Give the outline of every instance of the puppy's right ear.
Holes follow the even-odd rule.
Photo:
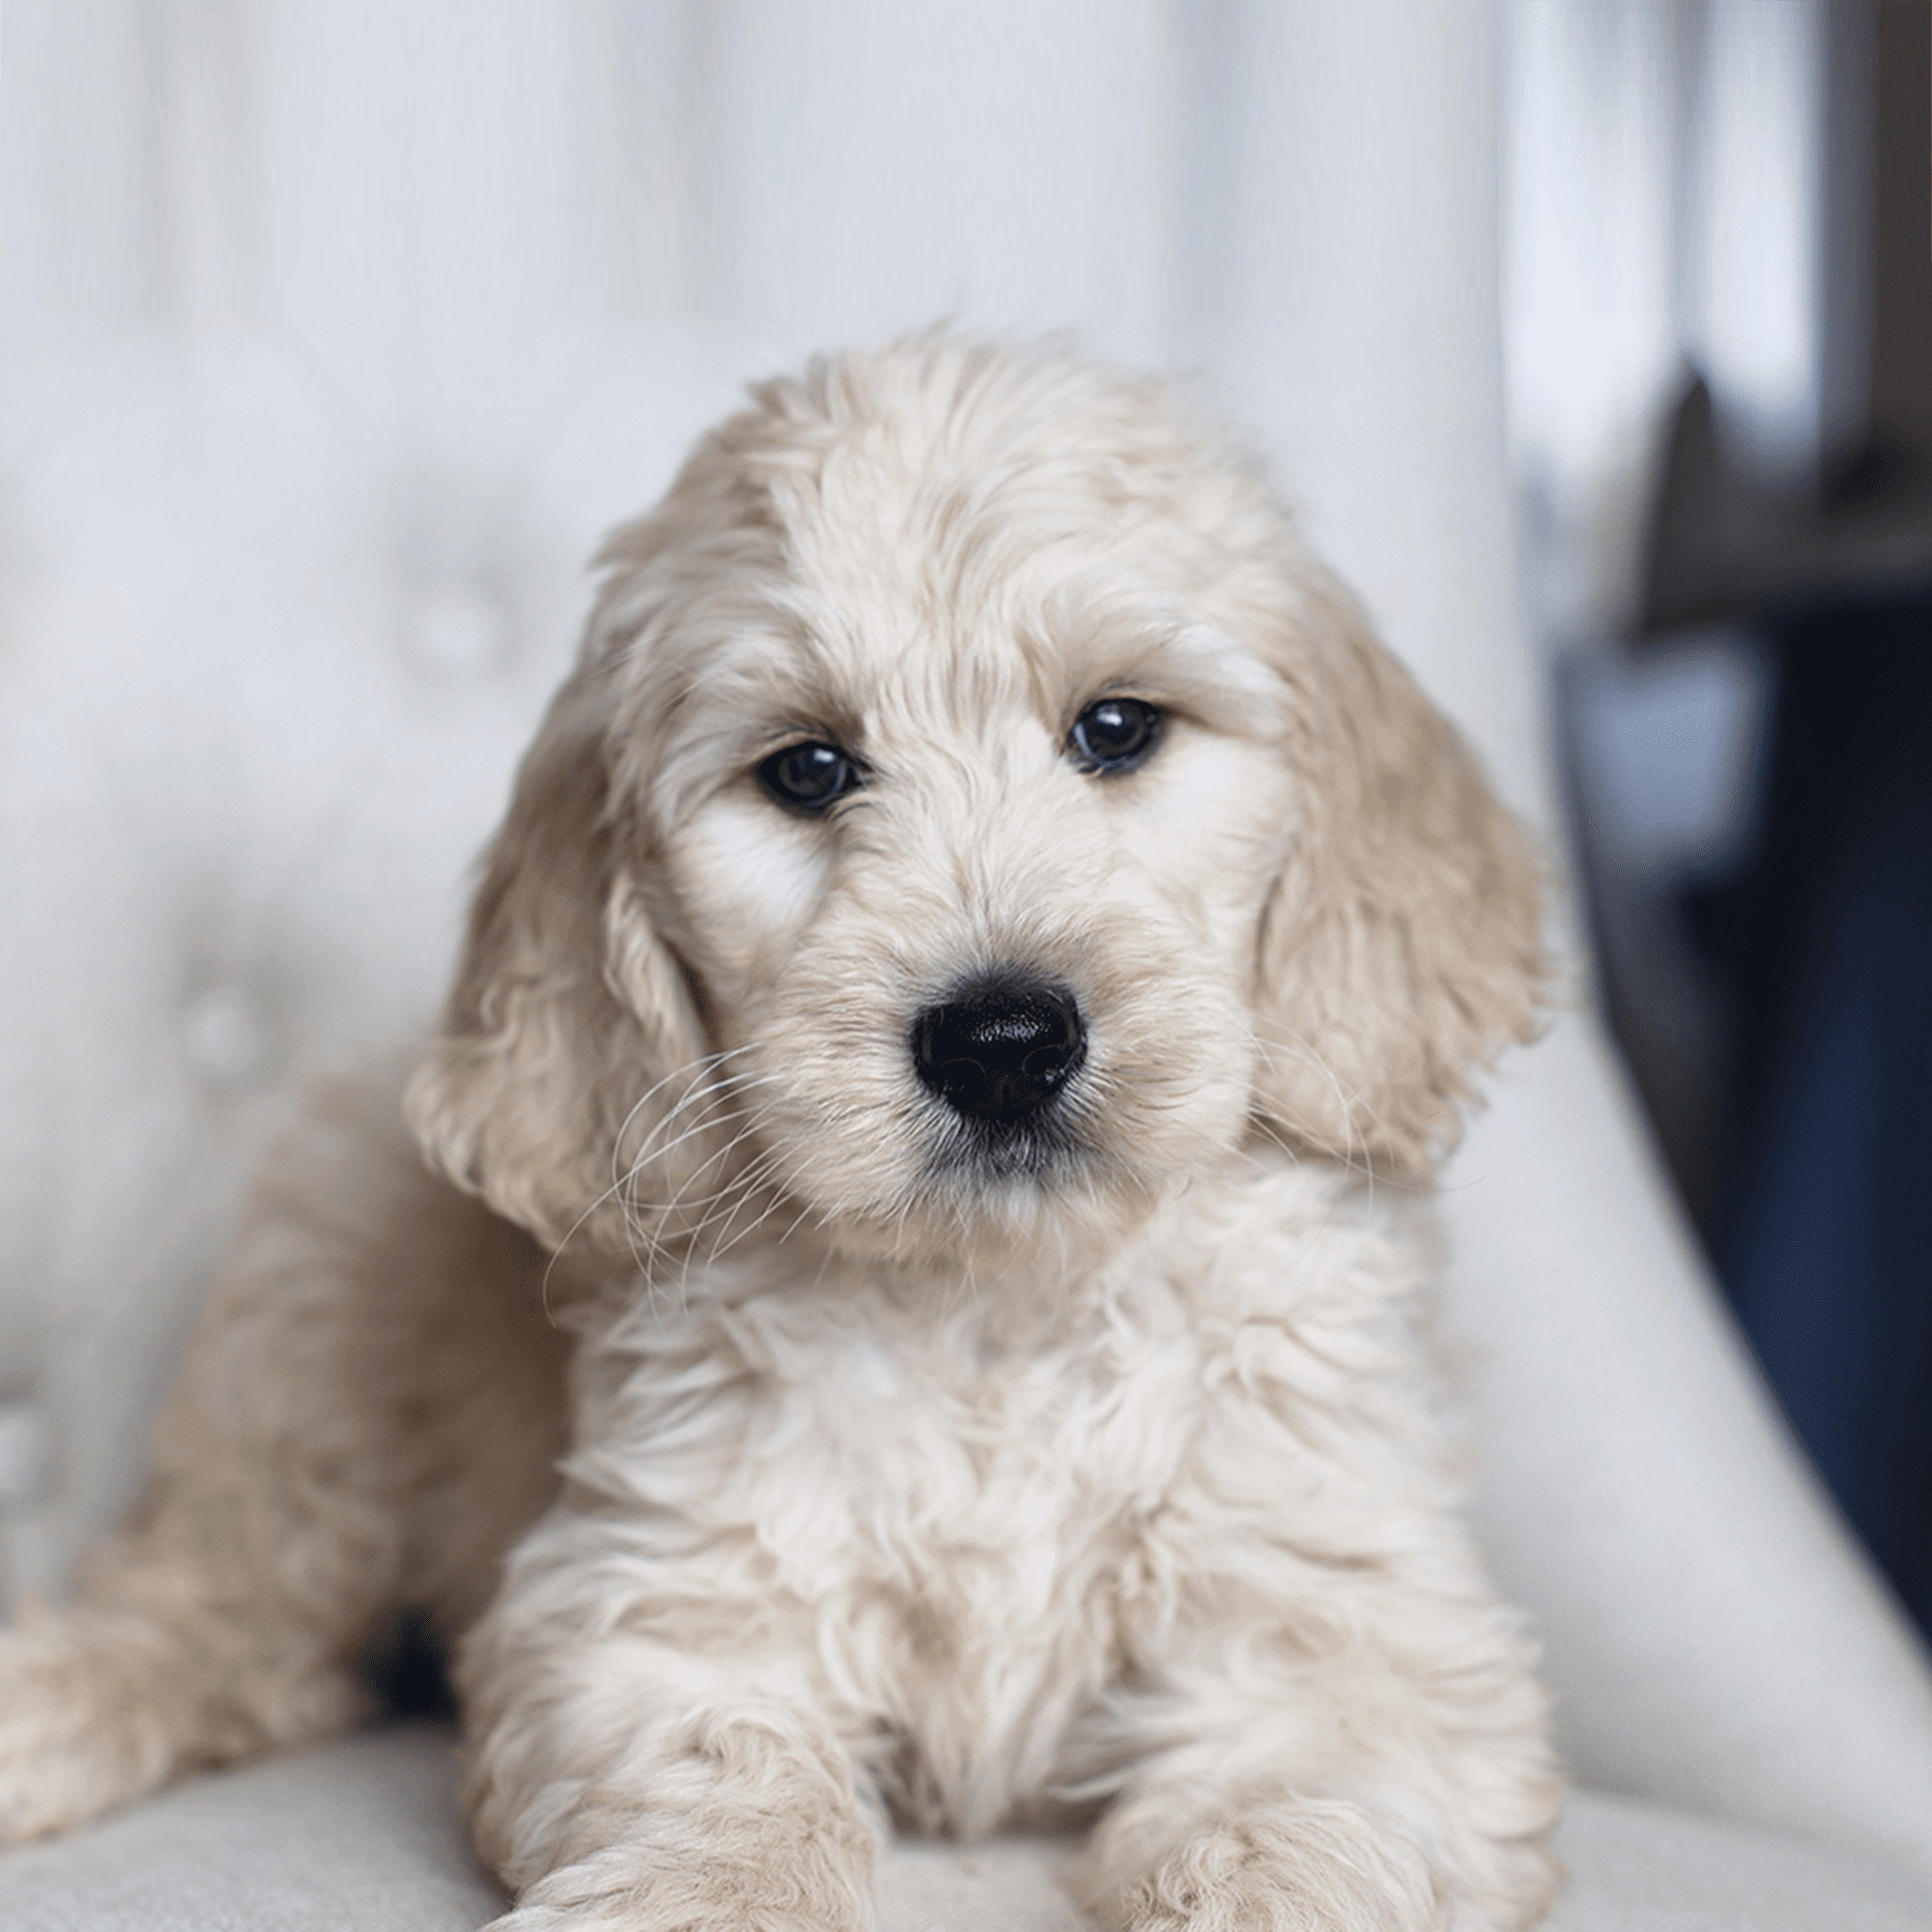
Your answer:
[[[639,1236],[639,1208],[623,1188],[629,1164],[680,1093],[675,1075],[704,1055],[702,1030],[683,969],[653,931],[634,876],[618,857],[619,831],[604,738],[593,723],[596,674],[585,668],[563,688],[521,769],[507,819],[489,849],[440,1040],[411,1083],[407,1104],[411,1122],[431,1165],[555,1251],[569,1241],[623,1254]]]

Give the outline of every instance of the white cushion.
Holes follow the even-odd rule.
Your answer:
[[[309,1752],[196,1779],[77,1836],[0,1856],[0,1923],[10,1932],[471,1932],[502,1909],[502,1896],[475,1864],[457,1812],[454,1739],[438,1726],[414,1725],[358,1737]],[[1909,1880],[1800,1844],[1596,1793],[1577,1796],[1561,1837],[1574,1880],[1548,1923],[1550,1932],[1932,1932],[1932,1896]],[[1056,1882],[1071,1848],[1054,1839],[1003,1839],[984,1845],[901,1844],[890,1855],[881,1882],[881,1932],[1078,1932],[1084,1922]]]

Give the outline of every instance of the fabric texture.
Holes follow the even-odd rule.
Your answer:
[[[0,1856],[0,1924],[10,1932],[473,1932],[502,1908],[502,1896],[474,1861],[457,1808],[454,1736],[444,1727],[422,1723],[361,1736],[307,1753],[200,1778],[74,1837]],[[1560,1840],[1573,1876],[1548,1932],[1932,1932],[1932,1893],[1910,1880],[1801,1844],[1589,1792],[1575,1798]],[[982,1845],[899,1844],[889,1857],[881,1881],[881,1932],[1078,1932],[1085,1923],[1057,1881],[1072,1854],[1064,1840],[1009,1838]]]
[[[474,1861],[458,1810],[453,1735],[441,1726],[416,1725],[353,1738],[325,1748],[197,1778],[71,1838],[33,1845],[0,1857],[0,1925],[12,1932],[471,1932],[504,1908],[502,1894]]]

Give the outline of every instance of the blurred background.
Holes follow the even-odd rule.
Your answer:
[[[1922,1629],[1932,1617],[1932,9],[1912,3],[1592,5],[1524,3],[1512,12],[1505,324],[1516,488],[1531,630],[1548,650],[1571,822],[1596,946],[1600,993],[1685,1202],[1753,1349],[1827,1484]]]
[[[461,905],[461,876],[572,643],[597,534],[648,501],[747,377],[941,317],[1010,332],[1068,328],[1115,358],[1186,372],[1263,440],[1321,543],[1488,754],[1515,802],[1571,835],[1567,868],[1595,938],[1600,998],[1726,1295],[1825,1480],[1913,1614],[1932,1608],[1932,11],[1920,0],[1362,0],[1352,6],[1272,0],[0,0],[0,1579],[9,1595],[55,1583],[131,1481],[135,1442],[192,1297],[150,1286],[198,1281],[295,1063],[385,1040],[428,1012]],[[1469,531],[1491,496],[1402,460],[1421,420],[1464,429],[1470,477],[1506,471],[1515,529]],[[1541,716],[1475,650],[1443,654],[1444,611],[1462,636],[1531,640]],[[1474,171],[1498,218],[1479,240],[1436,215]],[[1370,395],[1323,384],[1324,367],[1370,355],[1382,371]],[[1513,543],[1513,581],[1479,559]]]

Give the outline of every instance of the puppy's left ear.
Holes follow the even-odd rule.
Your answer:
[[[1548,972],[1540,936],[1540,867],[1526,833],[1493,796],[1470,750],[1377,639],[1351,596],[1318,568],[1298,569],[1291,756],[1302,780],[1302,812],[1293,855],[1265,912],[1256,1007],[1264,1067],[1258,1082],[1263,1111],[1295,1142],[1382,1170],[1425,1174],[1454,1146],[1472,1072],[1511,1040],[1531,1037]]]

